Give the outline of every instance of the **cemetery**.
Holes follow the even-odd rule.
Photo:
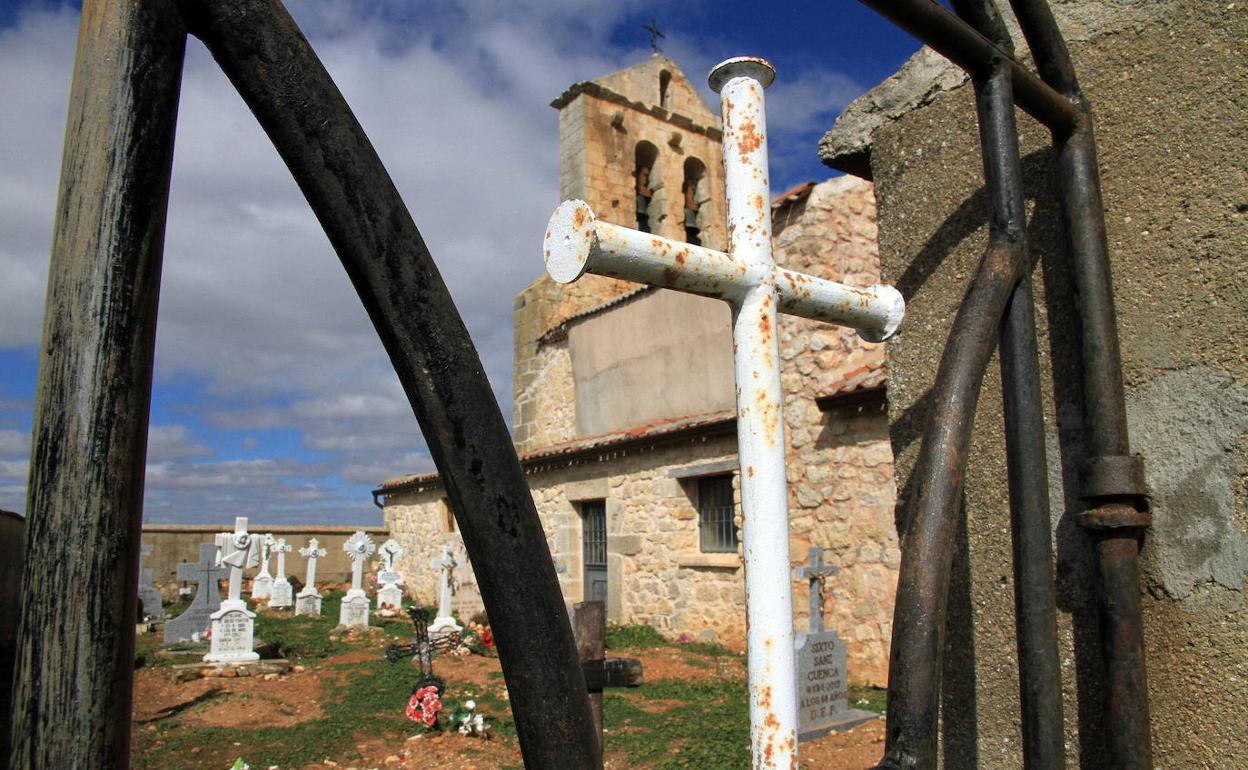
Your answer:
[[[293,16],[275,0],[87,1],[81,19],[52,248],[24,515],[0,515],[0,635],[0,757],[11,770],[302,770],[406,768],[707,770],[1248,767],[1248,531],[1244,500],[1248,435],[1243,148],[1221,134],[1248,102],[1241,46],[1248,16],[1231,4],[1008,0],[862,0],[925,45],[895,74],[847,106],[819,144],[820,161],[847,176],[774,193],[779,125],[798,108],[769,60],[728,50],[705,78],[715,109],[649,35],[653,56],[559,94],[559,197],[528,256],[536,279],[514,299],[514,419],[506,421],[474,340],[416,220],[352,109]],[[388,359],[434,469],[378,479],[370,494],[384,526],[267,526],[268,511],[241,505],[213,527],[146,529],[143,519],[165,221],[187,36],[198,39],[261,127],[329,240]]]

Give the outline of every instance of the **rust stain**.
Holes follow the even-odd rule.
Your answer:
[[[575,209],[574,220],[574,228],[579,229],[584,225],[586,220],[584,208],[579,207]]]
[[[762,211],[765,205],[765,203],[762,195],[756,193],[751,199],[751,203],[754,207],[760,211]]]
[[[677,268],[673,267],[668,267],[664,269],[662,275],[665,283],[674,283],[680,274]]]
[[[751,465],[747,467],[747,473],[748,477],[752,478],[755,474],[755,470],[753,466]]]
[[[687,249],[682,249],[675,254],[675,259],[677,263],[683,265],[686,261],[688,253],[689,253]]]
[[[763,141],[763,137],[758,131],[757,125],[752,118],[748,118],[740,126],[740,135],[738,148],[743,161],[747,159],[749,155],[757,151],[762,145]]]

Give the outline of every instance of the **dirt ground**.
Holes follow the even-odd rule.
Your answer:
[[[226,770],[231,762],[222,760],[226,755],[247,754],[246,729],[262,724],[281,728],[322,717],[322,704],[351,674],[344,665],[377,658],[374,652],[355,650],[305,666],[296,666],[289,674],[231,678],[212,678],[177,682],[170,667],[147,668],[136,672],[134,719],[136,767],[155,767],[141,758],[143,751],[156,748],[167,733],[188,728],[240,728],[234,746],[192,746],[179,756],[188,766]],[[413,725],[406,737],[360,737],[371,732],[362,725],[354,745],[343,746],[340,755],[302,766],[301,770],[382,770],[409,768],[438,768],[448,770],[501,770],[524,766],[514,737],[499,737],[488,741],[452,733],[427,733]],[[843,732],[836,732],[801,745],[801,766],[809,770],[867,770],[882,756],[884,733],[883,720],[875,720]],[[741,657],[709,657],[702,659],[676,647],[634,651],[622,650],[617,653],[642,659],[646,682],[722,677],[742,678],[745,672]],[[438,658],[436,672],[454,686],[507,701],[497,657]],[[626,755],[609,752],[604,766],[609,770],[632,770]],[[644,710],[658,714],[680,702],[646,701]]]

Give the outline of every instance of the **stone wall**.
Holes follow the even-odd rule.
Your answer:
[[[351,581],[351,563],[343,549],[343,543],[357,530],[365,531],[379,547],[389,536],[388,529],[375,527],[266,525],[249,522],[250,531],[257,534],[272,533],[293,547],[286,559],[287,574],[302,580],[306,572],[306,560],[298,554],[298,549],[306,547],[309,539],[315,537],[328,553],[317,561],[317,583],[343,583]],[[143,557],[143,567],[153,569],[153,583],[158,586],[178,585],[176,571],[178,563],[199,561],[199,544],[214,542],[215,534],[233,530],[233,521],[228,524],[179,525],[145,524],[142,531],[142,542],[154,546],[153,554]],[[365,576],[376,572],[376,560],[368,560],[365,567]],[[275,560],[270,561],[270,573],[275,569]],[[252,577],[252,571],[248,570],[246,577]]]
[[[1248,402],[1248,289],[1244,277],[1248,238],[1248,177],[1245,173],[1248,11],[1242,4],[1190,2],[1058,2],[1059,22],[1077,31],[1070,52],[1095,115],[1133,451],[1143,453],[1154,516],[1142,558],[1142,591],[1155,764],[1156,768],[1248,768],[1248,620],[1244,584],[1248,561]],[[981,169],[971,88],[955,87],[925,96],[880,122],[871,138],[870,167],[876,183],[884,274],[908,296],[908,320],[889,350],[889,409],[899,477],[904,488],[917,451],[930,387],[951,319],[985,243]],[[1075,524],[1081,406],[1078,399],[1079,361],[1071,353],[1076,328],[1053,188],[1048,133],[1020,112],[1032,252],[1044,259],[1035,273],[1043,382],[1052,495],[1068,767],[1108,767],[1102,741],[1104,693],[1093,557],[1085,534]],[[942,735],[945,767],[1015,768],[1021,765],[1010,536],[998,368],[993,362],[980,399],[965,489],[965,531],[956,554],[949,609]],[[896,92],[880,91],[865,96],[862,105],[899,104]],[[840,145],[855,154],[837,126],[824,145],[831,157]]]

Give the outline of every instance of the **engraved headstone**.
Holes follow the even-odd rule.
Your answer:
[[[384,542],[378,551],[379,559],[378,580],[382,585],[377,594],[377,608],[389,607],[396,610],[401,609],[403,593],[399,586],[403,581],[403,577],[396,567],[397,561],[405,551],[398,542],[392,538]]]
[[[878,717],[874,713],[848,707],[848,696],[846,672],[846,646],[835,631],[824,631],[822,592],[824,579],[836,573],[836,567],[823,563],[821,547],[811,545],[808,564],[796,569],[797,577],[810,581],[811,601],[810,632],[798,635],[794,642],[798,711],[798,742],[814,739],[834,730],[845,729]]]
[[[228,597],[212,615],[210,650],[204,657],[204,662],[230,662],[256,660],[260,656],[253,650],[255,613],[251,612],[241,598],[241,588],[244,569],[257,566],[260,559],[259,539],[247,531],[247,517],[237,517],[234,532],[219,533],[215,538],[218,549],[218,562],[230,568]]]
[[[452,557],[451,545],[444,545],[442,558],[430,560],[430,566],[441,571],[440,578],[439,604],[438,615],[429,626],[430,637],[433,639],[461,632],[462,628],[455,620],[452,615],[452,598],[455,588],[454,569],[459,563]]]
[[[375,552],[376,547],[372,540],[362,531],[357,531],[344,543],[343,548],[352,562],[352,588],[348,591],[341,604],[339,625],[348,626],[368,626],[369,602],[362,588],[362,576],[365,560]]]
[[[325,548],[320,547],[319,542],[316,538],[311,538],[307,547],[299,549],[299,553],[307,559],[307,566],[305,584],[296,597],[295,614],[320,616],[322,611],[322,597],[317,590],[315,584],[317,559],[328,554]]]
[[[142,567],[142,557],[153,553],[154,546],[147,544],[142,544],[140,551],[140,573],[138,589],[138,595],[142,605],[144,613],[151,622],[163,621],[165,616],[160,591],[153,585],[153,569]]]
[[[177,568],[177,576],[180,581],[195,582],[196,586],[194,597],[189,607],[180,615],[167,621],[164,626],[164,640],[166,644],[203,641],[210,626],[212,614],[220,608],[221,603],[219,582],[227,572],[217,564],[215,544],[201,543],[199,547],[199,561],[180,563]]]
[[[285,564],[285,557],[293,548],[282,538],[277,538],[271,548],[271,552],[275,554],[277,559],[276,574],[273,580],[270,599],[267,605],[271,608],[287,609],[293,605],[293,589],[286,575]]]
[[[272,534],[268,533],[259,539],[260,557],[260,571],[253,579],[251,593],[252,600],[270,598],[274,581],[269,569],[269,562],[276,540]]]

